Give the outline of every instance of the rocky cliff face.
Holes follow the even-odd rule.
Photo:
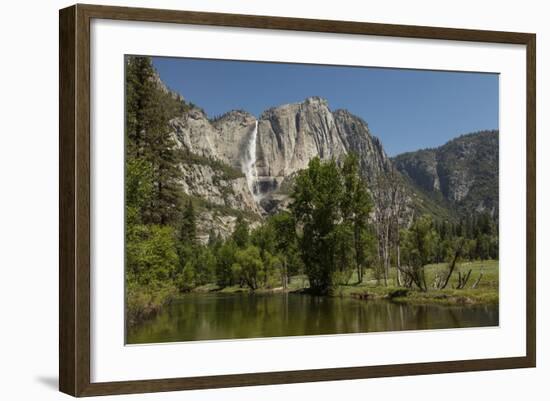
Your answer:
[[[208,238],[208,232],[216,232],[225,237],[232,232],[237,215],[245,215],[252,224],[265,216],[288,205],[293,180],[297,172],[305,168],[313,157],[339,160],[352,151],[358,156],[362,175],[371,183],[380,175],[386,174],[395,166],[406,179],[412,207],[419,206],[422,212],[434,210],[434,215],[449,216],[456,210],[498,211],[498,131],[488,131],[460,137],[437,149],[428,149],[396,156],[392,161],[386,154],[380,141],[372,135],[366,122],[346,110],[331,110],[326,100],[319,97],[310,97],[299,103],[281,105],[264,111],[258,118],[243,110],[234,110],[211,120],[199,107],[191,107],[170,121],[176,145],[183,150],[186,156],[181,164],[182,176],[181,185],[183,191],[204,206],[199,211],[198,221],[199,232],[203,238]],[[158,83],[164,90],[169,91],[158,78]]]
[[[311,158],[318,156],[323,159],[338,158],[347,152],[338,134],[334,117],[324,99],[316,98],[308,98],[303,103],[288,104],[267,110],[261,115],[259,123],[259,130],[257,166],[259,177],[284,177],[305,168]]]
[[[391,168],[391,163],[377,138],[373,137],[364,121],[344,110],[331,111],[326,100],[318,97],[311,97],[300,103],[284,105],[267,110],[260,117],[258,126],[257,159],[258,188],[264,208],[271,208],[274,199],[278,202],[284,200],[279,190],[284,182],[290,178],[297,172],[305,168],[313,157],[318,157],[324,160],[334,159],[338,160],[352,151],[358,155],[363,175],[370,180]]]
[[[182,115],[170,121],[175,136],[180,144],[194,154],[217,159],[240,169],[243,149],[256,121],[255,117],[244,111],[231,111],[214,120],[209,120],[205,113],[200,109],[195,107]]]
[[[280,191],[284,182],[292,179],[296,172],[305,168],[313,157],[319,157],[323,160],[339,159],[352,151],[359,156],[361,169],[365,177],[370,180],[391,168],[391,163],[378,139],[372,136],[366,123],[361,119],[344,110],[331,111],[326,100],[318,97],[311,97],[300,103],[288,104],[266,110],[258,119],[244,111],[232,111],[212,121],[199,109],[195,108],[171,121],[175,137],[180,146],[195,155],[224,163],[242,172],[247,180],[246,185],[242,179],[232,184],[233,192],[239,194],[238,200],[232,196],[224,205],[259,213],[272,211],[277,206],[286,202],[287,196]],[[191,173],[194,185],[183,186],[185,191],[218,204],[221,200],[219,185],[214,185],[210,177],[212,172],[195,168]],[[248,185],[249,195],[245,194]]]
[[[441,147],[402,154],[393,159],[396,167],[401,173],[408,177],[417,188],[434,197],[445,199],[452,207],[456,208],[461,212],[488,212],[492,214],[498,213],[498,174],[499,168],[498,131],[484,131],[461,136],[450,141]]]
[[[372,136],[366,122],[360,118],[350,113],[346,110],[338,110],[334,112],[337,130],[344,145],[348,152],[353,152],[359,156],[359,160],[362,173],[367,180],[372,180],[381,174],[387,173],[391,169],[392,165],[391,161],[386,154],[381,143],[377,137]]]
[[[215,121],[210,121],[202,110],[195,107],[170,121],[176,144],[184,151],[185,157],[181,164],[182,176],[181,185],[183,190],[187,195],[199,200],[202,206],[198,211],[198,232],[201,239],[207,242],[209,233],[214,233],[226,237],[233,231],[237,214],[246,214],[250,222],[260,218],[264,212],[259,205],[250,190],[245,172],[241,170],[243,165],[242,158],[247,139],[255,125],[256,119],[248,113],[240,111],[229,112]]]

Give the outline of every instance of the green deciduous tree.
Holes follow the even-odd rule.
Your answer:
[[[336,248],[335,239],[337,226],[342,217],[340,207],[344,191],[340,172],[334,160],[322,163],[319,158],[313,158],[309,163],[308,168],[298,174],[292,196],[293,200],[291,207],[294,216],[301,229],[300,247],[306,273],[308,277],[311,290],[316,293],[325,294],[329,292],[333,285],[333,276],[336,270]]]
[[[177,276],[176,283],[179,290],[183,292],[190,290],[196,286],[194,265],[193,261],[189,260],[182,269],[181,273]]]
[[[174,232],[172,228],[155,225],[150,226],[138,224],[127,225],[126,234],[126,299],[127,323],[131,325],[141,318],[145,317],[155,312],[176,293],[176,287],[173,281],[178,263]]]
[[[235,254],[235,262],[232,267],[233,274],[238,278],[238,280],[248,287],[252,291],[256,290],[259,286],[259,277],[263,266],[259,248],[250,244],[246,248],[237,250]]]
[[[274,232],[275,247],[275,251],[281,263],[280,267],[281,269],[280,273],[283,288],[286,288],[289,283],[290,275],[295,275],[303,273],[303,264],[298,245],[298,239],[296,231],[296,222],[292,214],[283,211],[273,216],[269,219],[267,224],[271,226]]]
[[[167,281],[172,278],[177,269],[178,261],[174,231],[171,227],[155,225],[133,225],[128,228],[127,233],[127,249],[126,258],[128,271],[137,279],[140,284],[146,285],[155,281]]]
[[[364,179],[360,176],[358,157],[354,154],[349,154],[345,159],[342,168],[342,172],[344,183],[344,194],[342,202],[342,213],[344,222],[350,226],[353,233],[353,248],[354,262],[357,273],[358,282],[362,282],[364,272],[368,259],[367,251],[369,238],[368,227],[368,219],[373,207],[373,204]]]
[[[410,228],[402,233],[403,241],[403,255],[406,266],[402,267],[402,272],[406,274],[415,285],[422,291],[427,291],[427,286],[424,272],[424,268],[432,259],[437,238],[437,234],[434,228],[432,219],[429,215],[424,215],[413,222]]]
[[[238,248],[233,240],[229,239],[220,246],[217,252],[215,273],[216,277],[216,282],[218,286],[222,287],[232,286],[235,282],[232,267],[235,262],[235,254]]]
[[[195,277],[195,281],[197,285],[204,285],[215,281],[216,258],[209,247],[201,246],[195,249],[195,254],[193,262],[194,266]]]

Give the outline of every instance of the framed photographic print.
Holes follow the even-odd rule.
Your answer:
[[[60,11],[60,391],[76,396],[84,396],[533,367],[536,359],[535,270],[535,34],[85,5],[76,5]]]

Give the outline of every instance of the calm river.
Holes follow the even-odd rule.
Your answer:
[[[131,344],[199,340],[310,335],[408,330],[496,326],[499,320],[498,305],[482,306],[415,306],[398,304],[387,301],[367,301],[348,298],[324,297],[285,293],[260,295],[246,294],[218,294],[188,294],[167,306],[157,316],[134,327],[128,333],[127,343]]]

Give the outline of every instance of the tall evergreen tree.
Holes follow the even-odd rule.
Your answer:
[[[180,189],[178,183],[180,176],[179,162],[182,156],[172,137],[169,122],[177,113],[183,111],[184,103],[161,89],[155,79],[156,75],[151,59],[147,57],[129,57],[126,61],[126,155],[129,164],[134,159],[144,159],[151,167],[152,196],[147,204],[141,209],[143,222],[166,225],[174,223],[177,217],[180,197]]]
[[[196,222],[196,218],[193,203],[191,199],[189,199],[183,211],[181,220],[180,233],[180,241],[186,245],[192,246],[196,244],[197,238]]]
[[[239,215],[237,218],[236,223],[233,234],[232,233],[232,238],[235,243],[239,248],[243,248],[247,246],[249,242],[249,229],[248,224],[243,217]]]

